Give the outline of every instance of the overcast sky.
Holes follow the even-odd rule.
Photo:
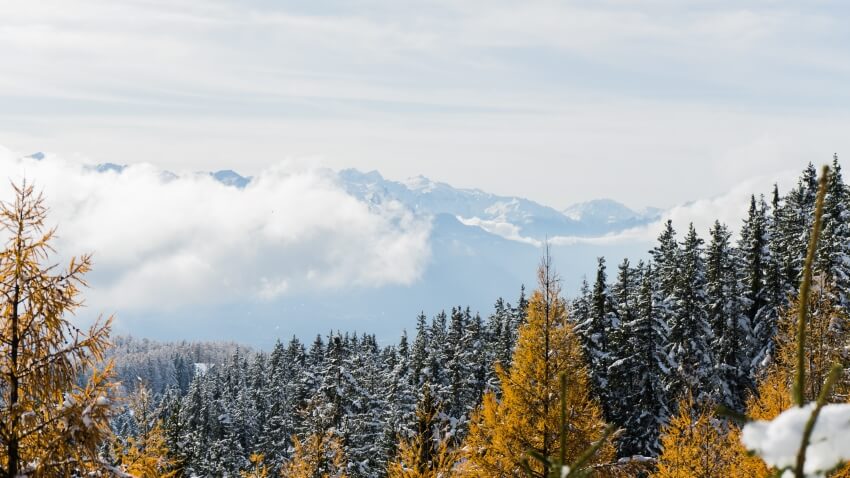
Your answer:
[[[666,206],[721,194],[748,177],[830,160],[832,152],[850,154],[850,17],[846,1],[526,1],[474,0],[438,1],[355,0],[314,2],[185,0],[0,2],[0,144],[15,151],[48,151],[120,163],[148,162],[173,170],[230,168],[254,175],[289,157],[336,168],[377,169],[392,179],[421,174],[456,185],[528,197],[559,208],[589,198],[612,197],[633,206]]]

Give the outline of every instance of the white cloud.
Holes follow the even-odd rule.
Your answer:
[[[150,164],[131,164],[121,173],[95,173],[83,160],[50,155],[40,162],[0,148],[0,176],[16,182],[25,177],[43,191],[51,209],[50,221],[59,226],[58,250],[64,254],[94,253],[94,270],[90,277],[93,288],[85,294],[93,308],[109,311],[129,308],[166,307],[244,300],[269,300],[287,294],[356,287],[376,287],[388,284],[409,284],[419,278],[429,259],[430,221],[413,216],[399,204],[368,205],[343,192],[330,171],[300,167],[291,162],[279,163],[260,172],[244,190],[222,185],[205,174],[183,173],[176,179],[165,179],[158,168]],[[0,195],[8,199],[11,190],[7,186]]]
[[[554,237],[549,240],[553,245],[566,246],[577,244],[613,245],[639,242],[653,242],[662,231],[667,221],[672,220],[674,227],[681,235],[685,233],[689,224],[692,223],[700,236],[706,238],[715,221],[725,224],[734,233],[738,233],[749,208],[751,195],[755,195],[757,199],[763,194],[766,202],[770,204],[771,199],[769,195],[775,183],[779,188],[780,195],[784,196],[795,183],[801,171],[785,170],[776,173],[756,176],[738,183],[726,193],[707,199],[701,199],[673,207],[663,212],[659,220],[650,224],[607,235],[596,237],[584,237],[562,236]]]
[[[530,237],[522,236],[520,228],[503,218],[487,219],[476,217],[465,218],[460,216],[456,216],[457,220],[463,224],[469,226],[478,227],[485,231],[509,240],[525,243],[538,247],[542,245],[541,241]]]
[[[158,1],[48,0],[0,3],[0,141],[19,150],[83,151],[104,161],[116,156],[135,163],[156,156],[158,164],[177,169],[235,167],[255,172],[277,161],[276,154],[325,158],[335,168],[377,169],[393,179],[423,174],[437,180],[535,199],[559,207],[593,197],[610,196],[634,206],[667,206],[730,187],[740,177],[789,166],[850,149],[845,133],[848,124],[846,13],[831,1],[804,9],[789,1],[706,2],[618,1],[534,2],[414,0],[403,5],[385,0],[322,3],[215,0]],[[666,176],[699,176],[699,183],[665,182]]]

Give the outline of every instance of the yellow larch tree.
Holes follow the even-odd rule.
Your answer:
[[[66,269],[60,270],[48,262],[55,230],[45,226],[47,211],[42,195],[34,193],[33,186],[14,186],[14,201],[0,203],[0,226],[6,238],[6,247],[0,253],[0,395],[0,476],[11,478],[23,476],[34,478],[80,475],[97,470],[111,475],[119,472],[100,458],[99,449],[112,436],[108,423],[115,394],[110,364],[97,368],[109,344],[110,320],[95,322],[86,333],[78,329],[66,318],[81,305],[80,289],[85,286],[84,275],[90,270],[91,260],[89,255],[71,259]],[[94,370],[87,379],[81,380],[85,370]]]
[[[656,471],[652,476],[656,478],[712,478],[729,476],[729,471],[737,466],[737,459],[728,446],[732,434],[729,430],[729,425],[716,418],[712,412],[712,407],[706,405],[695,407],[692,399],[688,397],[680,401],[678,414],[672,417],[662,432],[661,441],[663,452],[658,458]]]
[[[151,392],[145,385],[140,383],[130,398],[130,408],[138,425],[138,434],[123,441],[116,439],[115,444],[118,466],[126,473],[136,478],[172,478],[177,476],[175,461],[168,456],[170,455],[161,421],[155,419]]]
[[[501,388],[501,397],[488,393],[470,425],[469,434],[463,446],[463,455],[457,476],[498,478],[528,476],[521,466],[531,452],[547,457],[560,455],[560,375],[564,374],[568,383],[566,402],[567,407],[565,456],[570,463],[600,439],[606,427],[598,403],[591,397],[587,370],[579,343],[567,318],[565,301],[561,296],[560,281],[554,270],[547,247],[538,270],[538,288],[529,299],[527,319],[520,328],[510,371],[497,367]],[[593,463],[606,462],[614,456],[614,447],[607,443],[596,453]],[[530,460],[531,476],[548,477],[550,473],[547,465]]]
[[[281,470],[281,476],[288,478],[347,478],[345,467],[346,462],[342,445],[338,437],[331,432],[311,434],[303,443],[298,437],[293,437],[294,454]]]
[[[447,478],[452,476],[453,470],[458,459],[458,452],[451,448],[447,437],[441,436],[439,431],[438,408],[430,392],[430,387],[425,383],[422,396],[416,410],[417,424],[417,432],[415,436],[400,443],[396,459],[391,462],[388,467],[388,478]]]
[[[128,438],[121,451],[119,461],[122,470],[135,478],[172,478],[178,475],[173,468],[172,462],[167,458],[169,450],[166,444],[165,435],[160,423],[157,422],[142,435]]]
[[[831,293],[820,279],[816,277],[809,301],[809,319],[807,323],[807,339],[805,343],[805,355],[806,379],[802,390],[805,401],[814,401],[820,393],[824,378],[834,363],[841,363],[846,371],[849,365],[846,347],[848,340],[848,319],[840,309],[834,306]],[[775,358],[759,381],[756,393],[748,401],[747,416],[757,420],[771,420],[794,405],[792,394],[797,347],[796,338],[799,301],[795,302],[781,313],[777,334]],[[733,449],[743,466],[728,476],[734,478],[767,478],[774,475],[759,458],[749,455],[738,439]],[[836,402],[847,401],[850,390],[850,380],[846,374],[836,382],[828,401]],[[828,475],[835,478],[850,477],[850,466],[844,466]]]
[[[268,470],[264,462],[265,458],[263,454],[253,453],[248,457],[252,467],[247,471],[240,472],[241,478],[268,478]]]
[[[774,472],[767,467],[761,459],[748,453],[740,441],[740,428],[730,423],[722,427],[705,425],[712,420],[705,413],[685,413],[684,408],[666,430],[662,439],[664,450],[659,462],[657,477],[702,476],[722,476],[730,478],[770,478]],[[831,303],[833,295],[817,280],[808,305],[810,310],[805,348],[807,378],[804,385],[804,396],[807,401],[814,400],[820,392],[824,378],[834,362],[849,365],[843,344],[847,342],[847,317]],[[781,313],[775,342],[776,346],[773,361],[762,374],[755,393],[747,400],[747,417],[759,420],[770,420],[793,406],[792,391],[797,350],[796,335],[799,302],[795,302]],[[831,395],[832,401],[845,401],[850,384],[846,376],[837,382]],[[845,466],[829,475],[834,478],[850,476],[850,467]],[[723,473],[702,475],[693,470],[704,471],[721,469]]]
[[[803,399],[807,402],[816,400],[821,390],[825,378],[834,364],[839,363],[847,371],[850,364],[847,348],[849,335],[850,320],[832,299],[835,295],[824,282],[822,278],[816,277],[813,282],[808,303],[809,314],[806,324],[805,359],[805,383],[803,389]],[[796,339],[797,319],[800,305],[798,299],[781,314],[776,339],[775,361],[770,368],[770,372],[785,375],[788,384],[789,403],[780,409],[772,411],[777,415],[790,406],[790,390],[796,365],[797,345]],[[827,402],[846,401],[850,390],[850,378],[847,374],[849,370],[835,383]]]

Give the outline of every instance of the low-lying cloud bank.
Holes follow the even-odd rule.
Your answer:
[[[683,236],[692,222],[699,235],[707,239],[710,228],[717,221],[728,226],[731,231],[738,233],[749,208],[751,196],[755,195],[758,201],[761,194],[769,205],[774,184],[779,187],[780,195],[784,196],[799,177],[800,171],[784,170],[751,178],[741,182],[725,193],[712,198],[696,200],[664,211],[658,221],[646,225],[599,237],[567,237],[561,236],[550,238],[550,243],[557,246],[566,246],[577,244],[613,245],[638,242],[653,242],[662,231],[667,221],[672,220],[675,229]]]
[[[414,216],[399,203],[367,204],[345,193],[330,171],[299,168],[290,163],[280,163],[261,172],[243,189],[225,185],[205,174],[187,173],[169,176],[151,164],[132,164],[121,171],[98,172],[84,160],[49,155],[39,160],[0,148],[0,177],[18,183],[24,178],[44,193],[50,210],[49,222],[60,226],[56,248],[63,254],[94,253],[94,267],[86,297],[93,309],[107,312],[127,309],[144,310],[240,300],[270,301],[286,294],[317,293],[344,287],[377,287],[389,284],[411,284],[421,275],[430,258],[430,220]],[[10,199],[12,187],[0,185],[0,199]]]
[[[569,246],[583,244],[606,246],[635,243],[652,243],[663,230],[667,221],[672,220],[675,228],[683,233],[692,222],[698,233],[705,238],[715,221],[727,225],[732,231],[737,233],[747,214],[751,196],[755,195],[758,201],[762,194],[766,202],[770,203],[774,184],[779,187],[780,194],[784,196],[795,183],[801,172],[790,170],[784,170],[773,173],[765,174],[742,181],[725,193],[711,198],[695,200],[663,211],[658,220],[639,226],[600,236],[569,236],[531,237],[523,235],[519,227],[503,217],[489,219],[456,217],[459,221],[468,226],[478,227],[488,232],[509,240],[540,247],[548,240],[549,244],[556,246]]]

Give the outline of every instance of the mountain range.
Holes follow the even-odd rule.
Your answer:
[[[515,303],[522,285],[533,288],[542,244],[549,239],[554,258],[564,281],[566,295],[575,295],[583,277],[595,275],[597,256],[644,258],[651,244],[640,240],[614,241],[593,240],[652,223],[660,219],[662,211],[656,208],[632,209],[611,199],[596,199],[560,209],[543,205],[525,198],[495,195],[478,189],[461,189],[420,176],[401,181],[389,180],[376,171],[366,172],[348,169],[336,172],[327,171],[344,191],[363,202],[376,207],[387,201],[396,201],[415,215],[431,219],[430,259],[420,278],[410,285],[391,285],[342,289],[327,293],[314,292],[283,296],[271,302],[246,302],[159,311],[154,315],[129,311],[122,312],[119,332],[158,338],[227,339],[267,348],[279,337],[286,338],[294,334],[305,338],[334,329],[372,331],[385,340],[394,340],[402,329],[412,330],[417,314],[424,312],[429,316],[454,306],[468,306],[484,315],[489,314],[497,297]],[[193,173],[208,176],[227,186],[241,189],[250,187],[252,179],[231,170]],[[89,167],[100,173],[123,173],[125,165],[103,163]],[[187,315],[204,318],[205,327],[197,327],[198,320],[183,320]],[[165,170],[161,176],[166,180],[177,176]],[[611,263],[609,273],[613,275],[615,265]]]

